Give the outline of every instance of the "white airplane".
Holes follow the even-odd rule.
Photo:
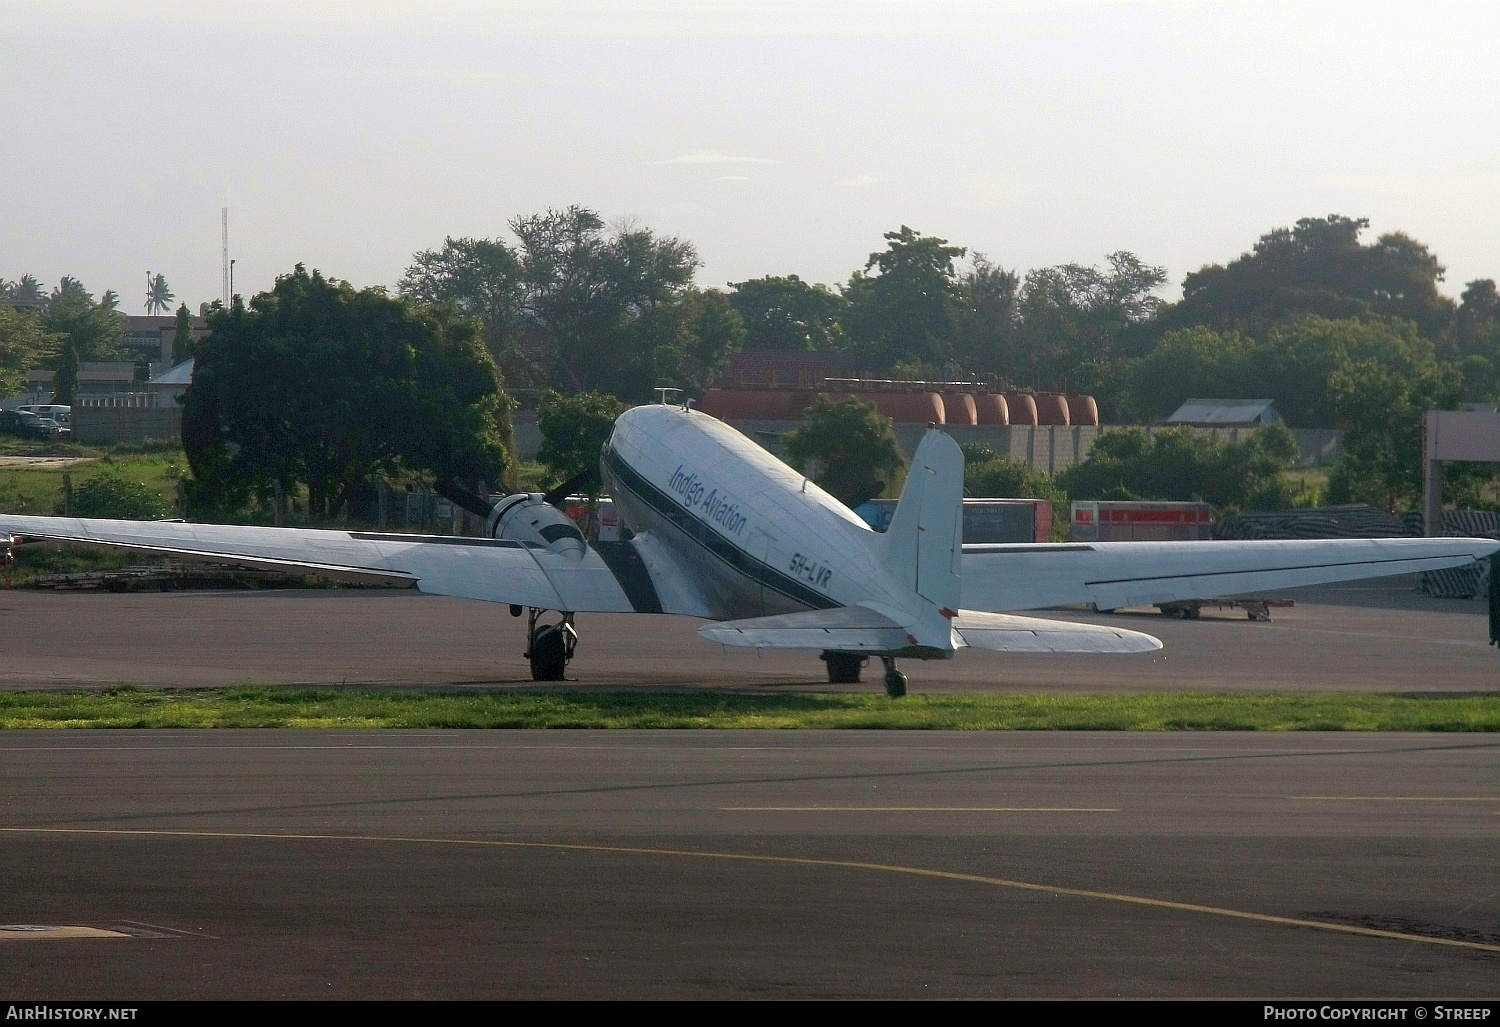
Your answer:
[[[964,648],[1009,652],[1136,653],[1161,648],[1149,634],[1108,626],[1017,616],[1016,612],[1085,602],[1106,609],[1457,567],[1500,550],[1500,541],[1474,538],[963,545],[961,540],[962,454],[950,436],[931,429],[920,444],[888,531],[878,534],[832,496],[723,422],[683,405],[633,407],[619,417],[601,454],[601,470],[632,539],[591,546],[556,503],[575,483],[546,494],[513,494],[493,506],[465,503],[488,514],[488,539],[379,532],[0,515],[0,549],[28,542],[69,542],[137,550],[193,560],[302,571],[342,579],[413,584],[422,592],[509,604],[513,616],[529,610],[527,657],[535,680],[560,680],[577,644],[574,615],[586,612],[676,614],[712,620],[698,634],[723,645],[821,651],[831,681],[856,682],[868,656],[883,660],[887,693],[902,696],[907,683],[897,658],[948,659]]]

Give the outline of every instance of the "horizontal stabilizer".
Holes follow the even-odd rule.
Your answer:
[[[1143,653],[1162,648],[1162,642],[1149,634],[1108,626],[961,610],[952,624],[969,646],[976,649],[1005,652],[1099,654]]]
[[[701,637],[726,645],[760,648],[833,650],[855,652],[889,652],[903,649],[911,643],[906,628],[878,612],[864,607],[855,606],[716,623],[698,629]]]

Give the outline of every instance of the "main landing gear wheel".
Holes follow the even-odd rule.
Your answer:
[[[905,696],[907,691],[907,680],[906,675],[897,669],[895,659],[891,657],[881,657],[885,668],[884,682],[887,695],[892,698],[897,698]]]
[[[826,663],[829,683],[838,684],[860,683],[862,670],[867,658],[859,654],[825,651],[819,657]]]
[[[532,609],[529,614],[528,631],[528,647],[525,655],[530,662],[533,681],[559,681],[564,679],[566,667],[576,651],[578,638],[571,613],[563,613],[560,621],[551,624],[539,623],[540,616],[547,611]]]

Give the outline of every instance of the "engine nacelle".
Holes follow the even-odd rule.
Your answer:
[[[581,558],[587,550],[587,544],[580,530],[567,514],[544,501],[541,493],[509,495],[496,504],[489,518],[488,527],[491,537],[531,544],[574,558]]]

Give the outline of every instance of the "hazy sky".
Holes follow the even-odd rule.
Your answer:
[[[128,313],[141,311],[146,271],[160,271],[192,306],[220,294],[219,209],[228,202],[237,292],[259,292],[299,261],[360,285],[395,284],[414,251],[440,245],[445,235],[501,235],[510,217],[577,203],[694,242],[701,257],[700,285],[792,272],[814,281],[841,282],[901,223],[982,252],[1009,268],[1099,261],[1119,248],[1168,267],[1174,296],[1185,272],[1239,255],[1266,229],[1327,212],[1370,217],[1374,231],[1404,230],[1431,246],[1447,266],[1449,294],[1474,277],[1500,277],[1500,4],[924,2],[778,2],[284,2],[0,2],[0,277],[78,275],[93,291],[119,290]]]

